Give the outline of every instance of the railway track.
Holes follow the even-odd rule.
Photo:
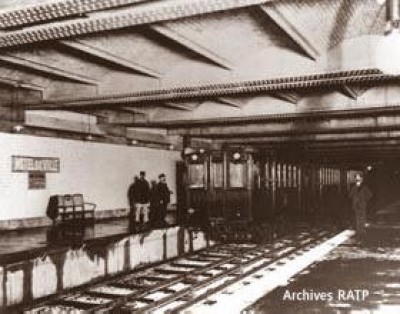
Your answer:
[[[34,314],[55,313],[165,313],[177,313],[182,311],[196,303],[205,301],[210,294],[220,291],[241,280],[254,274],[259,270],[288,257],[292,258],[312,248],[329,237],[331,233],[320,230],[301,232],[294,237],[285,237],[273,243],[259,245],[253,244],[228,244],[218,245],[156,266],[150,267],[142,271],[135,272],[88,287],[78,292],[70,293],[60,296],[55,299],[25,310],[24,313]]]

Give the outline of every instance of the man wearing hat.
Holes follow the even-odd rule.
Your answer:
[[[146,177],[145,171],[140,171],[139,179],[135,182],[134,189],[135,212],[135,223],[140,223],[140,216],[143,215],[143,223],[146,224],[149,222],[149,218],[150,196],[150,187],[148,182],[145,177]]]
[[[157,183],[156,190],[156,197],[158,205],[157,208],[157,215],[158,225],[159,223],[161,227],[165,225],[165,219],[167,212],[167,207],[170,202],[170,196],[172,193],[169,189],[167,184],[166,181],[166,175],[164,174],[160,174],[159,177],[159,182]]]
[[[363,239],[366,232],[365,228],[366,220],[366,212],[368,203],[372,197],[372,194],[369,188],[365,185],[364,180],[362,174],[356,174],[355,178],[356,182],[352,188],[350,192],[350,196],[352,204],[352,208],[355,212],[356,226],[356,230],[358,239]]]
[[[130,209],[129,216],[129,221],[132,222],[134,221],[135,213],[135,207],[136,209],[135,200],[135,186],[139,179],[139,177],[135,175],[132,183],[129,187],[128,192],[128,197]]]

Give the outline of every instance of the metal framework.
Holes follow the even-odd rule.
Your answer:
[[[4,55],[0,55],[0,62],[10,64],[17,67],[23,68],[30,71],[37,72],[47,77],[49,76],[56,77],[67,80],[83,84],[93,85],[97,85],[99,82],[95,79],[91,78],[75,73],[42,63],[36,61],[23,58],[15,56],[2,54]]]
[[[312,43],[309,38],[307,38],[300,32],[298,30],[295,25],[290,22],[277,8],[274,4],[270,5],[261,5],[260,9],[282,29],[301,49],[310,59],[315,60],[319,57],[320,53],[319,49],[318,49],[316,44]]]
[[[374,85],[383,82],[398,80],[398,77],[384,74],[379,69],[363,69],[365,70],[343,71],[333,72],[303,76],[240,82],[176,88],[147,91],[126,94],[106,95],[99,97],[88,97],[77,99],[45,100],[37,107],[30,107],[30,109],[58,109],[62,108],[108,106],[113,105],[133,105],[137,103],[147,103],[173,101],[192,100],[198,98],[212,98],[231,95],[237,95],[262,93],[279,92],[287,90],[291,91],[301,89],[324,88],[336,88],[348,84]]]
[[[171,40],[177,43],[183,47],[187,49],[204,58],[214,64],[222,68],[229,70],[233,67],[231,63],[227,60],[196,41],[181,34],[175,30],[167,26],[163,25],[151,25],[150,28],[162,36]]]
[[[11,10],[1,13],[0,14],[0,29],[4,29],[36,23],[50,21],[62,18],[74,16],[96,11],[109,9],[124,6],[150,1],[148,0],[104,0],[100,1],[96,0],[69,0],[67,1],[60,1],[53,3],[34,5],[24,8]]]
[[[62,39],[75,36],[124,28],[131,26],[143,25],[193,16],[263,4],[273,0],[227,0],[223,1],[207,0],[193,0],[191,1],[165,1],[166,3],[138,8],[133,8],[121,9],[117,12],[109,12],[98,15],[94,15],[85,19],[81,19],[42,25],[30,28],[14,31],[5,32],[0,35],[0,48],[16,46],[51,40]],[[117,0],[110,2],[115,4]],[[76,15],[83,12],[75,12]]]
[[[154,70],[139,64],[130,60],[125,59],[119,56],[117,56],[107,51],[91,45],[85,42],[74,40],[75,41],[69,40],[71,41],[62,40],[64,41],[57,41],[60,45],[77,51],[88,55],[94,58],[126,70],[145,75],[149,77],[160,78],[162,74]]]

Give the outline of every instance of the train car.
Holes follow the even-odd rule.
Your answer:
[[[289,232],[297,224],[306,222],[310,224],[334,223],[340,225],[344,218],[343,211],[348,211],[347,192],[357,171],[347,169],[336,165],[318,164],[314,162],[298,162],[289,156],[273,156],[267,150],[239,147],[227,147],[222,150],[191,149],[185,151],[184,156],[186,167],[184,179],[186,190],[185,219],[186,223],[211,230],[214,234],[225,234],[226,238],[248,238],[272,236],[277,233]]]

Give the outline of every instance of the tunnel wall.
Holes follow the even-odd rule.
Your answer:
[[[174,192],[171,202],[175,202],[176,163],[180,158],[179,152],[146,148],[62,139],[12,134],[0,133],[0,229],[37,226],[49,223],[48,219],[44,219],[49,196],[55,194],[66,194],[83,193],[85,201],[96,203],[98,216],[106,216],[106,212],[110,210],[120,210],[128,208],[127,191],[128,187],[132,180],[134,175],[138,175],[140,170],[146,170],[148,180],[156,179],[160,173],[166,173],[170,189]],[[46,173],[46,188],[39,190],[28,190],[28,174],[12,172],[12,155],[39,157],[55,157],[60,159],[60,173]]]
[[[372,222],[382,222],[399,225],[400,221],[400,197],[399,193],[400,189],[400,164],[397,159],[391,161],[389,160],[385,162],[382,161],[375,164],[372,171],[368,172],[366,176],[366,182],[372,192],[373,196],[368,209]]]

